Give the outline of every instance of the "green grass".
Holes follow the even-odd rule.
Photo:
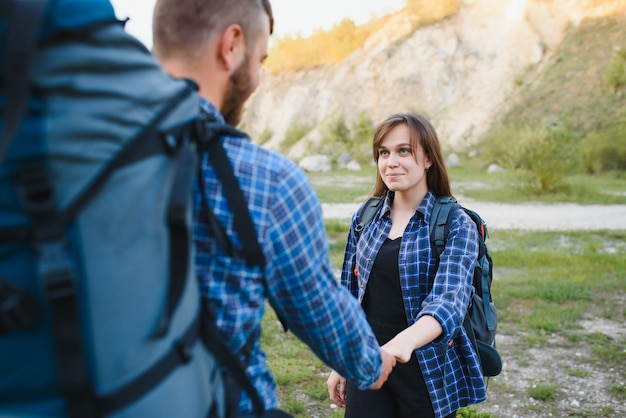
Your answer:
[[[535,399],[540,401],[547,402],[554,401],[556,398],[558,387],[557,385],[549,384],[538,384],[526,389],[529,396]]]

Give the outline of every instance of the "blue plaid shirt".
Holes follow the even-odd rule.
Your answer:
[[[440,256],[439,268],[431,250],[428,223],[436,197],[429,191],[425,198],[408,224],[402,238],[399,256],[400,281],[408,324],[412,326],[421,316],[429,315],[437,319],[443,329],[443,336],[415,351],[430,393],[436,417],[443,417],[462,407],[486,400],[486,390],[478,358],[463,328],[463,320],[473,291],[472,284],[473,268],[478,251],[476,227],[464,211],[458,210],[451,222],[444,252]],[[341,281],[359,301],[363,300],[369,276],[377,254],[392,226],[390,218],[390,198],[388,194],[382,208],[370,224],[365,227],[358,242],[353,230],[358,223],[357,212],[353,217],[347,242]],[[358,276],[353,275],[356,261]]]
[[[223,137],[222,142],[247,202],[266,261],[265,268],[247,267],[244,258],[229,258],[218,245],[207,225],[206,215],[197,183],[194,194],[194,231],[196,270],[201,291],[212,303],[216,311],[218,328],[224,335],[230,348],[248,363],[247,372],[268,409],[276,409],[278,403],[274,381],[260,346],[261,325],[266,299],[283,319],[291,332],[310,347],[321,360],[364,390],[379,378],[382,368],[380,348],[358,303],[334,277],[328,254],[328,242],[319,201],[304,173],[292,162],[279,154],[264,149],[243,138]],[[202,161],[202,183],[211,207],[237,250],[243,248],[233,226],[233,217],[213,169],[205,154]],[[203,99],[202,108],[223,122],[223,117],[211,103]],[[252,411],[250,399],[242,392],[240,411]],[[247,341],[252,342],[249,360],[245,358]]]

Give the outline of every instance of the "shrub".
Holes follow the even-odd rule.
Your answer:
[[[280,148],[281,152],[285,153],[294,145],[299,141],[307,134],[311,131],[311,127],[306,125],[301,125],[296,123],[292,123],[288,128],[285,134],[285,138],[283,140],[280,144]]]
[[[372,142],[375,129],[372,119],[367,114],[365,111],[361,111],[357,117],[352,120],[350,128],[351,142],[352,142],[351,151],[352,157],[361,164],[369,164],[372,160],[372,153],[371,155]]]
[[[626,85],[626,51],[622,51],[622,52],[613,57],[606,69],[604,75],[604,80],[605,84],[615,92],[625,85]]]
[[[586,172],[590,174],[601,172],[614,171],[622,171],[626,170],[626,116],[624,120],[600,130],[595,131],[588,133],[581,147],[583,164]]]
[[[519,170],[520,175],[529,191],[538,194],[545,194],[566,191],[567,186],[562,182],[568,175],[573,173],[580,165],[579,139],[569,127],[550,127],[534,128],[528,127],[521,130],[514,139],[513,144],[509,140],[509,146],[504,155],[504,164],[507,168]]]
[[[321,131],[322,139],[322,143],[319,152],[329,156],[334,163],[336,160],[340,154],[349,150],[351,143],[350,131],[346,123],[342,113],[337,113],[323,126]]]

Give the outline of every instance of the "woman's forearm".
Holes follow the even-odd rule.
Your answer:
[[[433,316],[426,315],[421,317],[418,321],[398,334],[391,340],[383,346],[389,353],[395,356],[398,361],[405,363],[409,361],[413,351],[429,343],[434,340],[442,334],[443,330],[439,322]]]

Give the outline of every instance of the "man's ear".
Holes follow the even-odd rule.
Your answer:
[[[231,24],[224,30],[220,36],[218,52],[220,60],[227,71],[231,71],[234,69],[238,68],[245,58],[245,42],[243,30],[239,24]]]

